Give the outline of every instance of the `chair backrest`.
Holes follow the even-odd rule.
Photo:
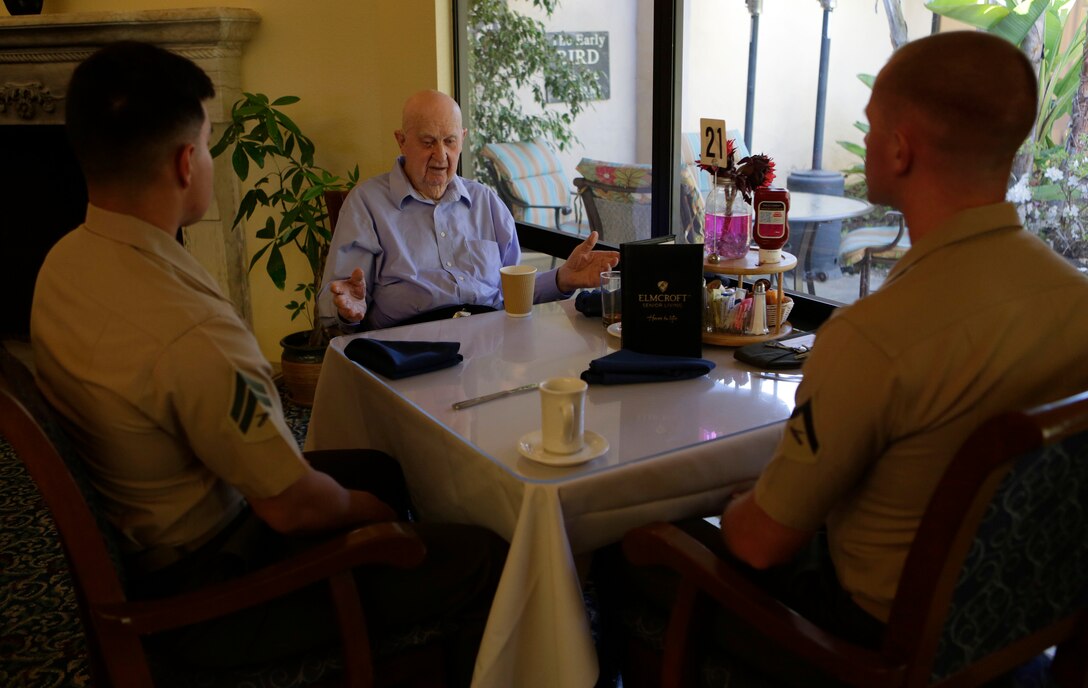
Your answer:
[[[614,244],[649,238],[651,234],[652,169],[650,165],[614,163],[583,158],[576,170],[583,176],[573,181],[583,202],[591,230],[597,231],[602,239]],[[694,176],[688,166],[682,165],[678,177],[680,192],[680,233],[689,244],[703,241],[705,219],[705,198],[698,190]]]
[[[567,179],[558,158],[543,139],[525,142],[491,143],[485,144],[481,151],[482,157],[490,164],[498,182],[498,192],[517,220],[547,227],[560,228],[559,210],[569,211],[571,198]]]
[[[349,192],[348,190],[327,190],[323,193],[329,219],[330,227],[330,232],[334,232],[342,206]]]
[[[681,228],[687,243],[703,243],[705,234],[705,194],[699,191],[696,180],[691,168],[682,165],[679,173],[680,193],[680,208]]]
[[[645,239],[651,237],[651,194],[652,168],[649,164],[616,163],[583,158],[575,169],[583,176],[573,181],[583,200],[591,229],[599,233],[601,239],[616,245],[630,241]]]
[[[88,642],[93,672],[96,677],[105,677],[93,619],[87,605],[102,605],[126,600],[124,572],[119,552],[117,531],[105,518],[96,493],[91,486],[82,462],[58,418],[38,389],[31,372],[0,345],[0,434],[11,446],[30,474],[53,518],[68,562]]]
[[[909,667],[907,685],[926,685],[970,669],[979,678],[1003,674],[1069,637],[1088,620],[1084,607],[1088,604],[1088,396],[1088,392],[1032,410],[999,415],[979,427],[962,446],[939,483],[918,530],[903,571],[884,642],[885,655],[904,660]]]

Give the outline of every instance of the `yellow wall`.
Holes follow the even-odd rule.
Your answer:
[[[262,23],[244,52],[241,88],[274,96],[293,94],[302,99],[286,111],[316,143],[318,164],[342,175],[358,162],[362,179],[388,170],[398,152],[392,132],[399,127],[401,102],[410,94],[422,88],[438,88],[449,92],[452,87],[451,0],[306,0],[298,3],[284,0],[111,0],[46,0],[44,14],[92,11],[113,10],[120,11],[218,6],[246,7],[261,13]],[[250,277],[254,328],[266,357],[277,362],[279,358],[279,338],[306,326],[299,321],[291,322],[283,305],[290,300],[290,289],[305,276],[302,260],[289,269],[287,293],[276,290],[259,266]],[[251,234],[248,240],[251,252],[257,245]]]

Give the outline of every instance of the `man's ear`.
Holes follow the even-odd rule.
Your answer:
[[[406,141],[406,136],[402,130],[399,129],[394,131],[394,136],[396,140],[398,145],[403,151]]]
[[[192,162],[195,151],[195,145],[191,144],[185,144],[177,149],[174,162],[175,172],[178,182],[182,189],[188,189],[192,183]]]
[[[893,135],[892,168],[894,173],[898,175],[908,174],[912,166],[915,153],[909,137],[903,130],[896,130]]]

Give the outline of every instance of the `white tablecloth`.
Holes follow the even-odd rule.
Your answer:
[[[342,352],[350,337],[333,340],[322,370],[305,448],[373,447],[388,452],[401,462],[416,504],[425,519],[477,524],[492,529],[511,544],[476,665],[474,687],[592,687],[598,670],[573,556],[619,540],[628,529],[648,522],[717,513],[734,487],[756,476],[771,455],[792,407],[796,383],[762,378],[732,357],[732,349],[704,347],[704,356],[718,363],[708,377],[668,383],[589,387],[586,405],[586,428],[605,436],[611,447],[605,455],[579,466],[559,468],[541,465],[519,455],[516,440],[539,427],[539,393],[529,392],[455,412],[452,402],[553,377],[579,375],[591,361],[619,346],[596,319],[583,318],[570,301],[536,306],[531,318],[515,319],[498,312],[355,335],[388,340],[459,341],[465,360],[458,366],[393,382],[352,363]]]

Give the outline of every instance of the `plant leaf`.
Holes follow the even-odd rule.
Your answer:
[[[282,254],[279,245],[273,243],[268,254],[268,259],[266,267],[267,273],[270,277],[277,288],[283,290],[285,286],[286,275],[286,271]]]
[[[860,157],[864,160],[866,156],[866,148],[858,144],[848,141],[840,140],[836,142],[851,153]]]
[[[232,163],[235,173],[241,181],[247,180],[249,169],[249,159],[243,146],[236,146],[232,154]]]

